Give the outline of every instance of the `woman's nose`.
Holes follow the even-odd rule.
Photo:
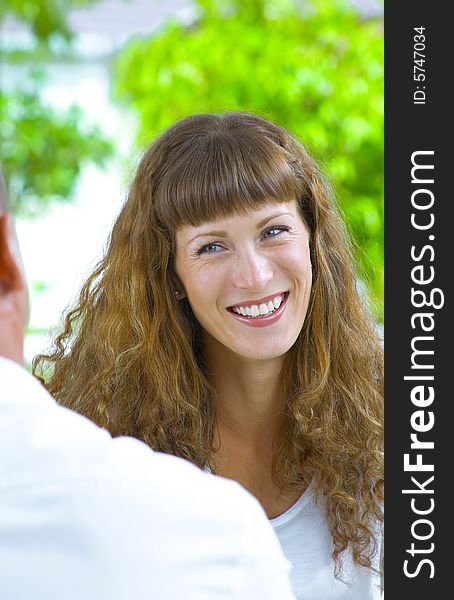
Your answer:
[[[243,251],[235,257],[235,263],[232,269],[232,283],[236,288],[241,289],[255,291],[263,291],[273,276],[273,268],[268,258],[255,250]]]

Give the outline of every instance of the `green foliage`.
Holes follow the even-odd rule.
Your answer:
[[[221,112],[227,110],[245,110],[258,113],[279,123],[296,134],[321,163],[332,180],[355,241],[358,261],[362,275],[366,281],[377,317],[382,320],[383,278],[383,32],[381,19],[363,20],[346,2],[317,0],[299,5],[290,0],[198,0],[200,16],[189,28],[177,22],[169,22],[157,35],[132,41],[118,56],[115,67],[117,98],[134,107],[139,117],[140,129],[137,142],[142,146],[177,119],[195,112]]]
[[[0,7],[0,23],[5,14],[12,14],[16,19],[28,23],[37,39],[41,41],[48,41],[50,37],[54,35],[62,37],[67,40],[71,39],[72,34],[67,24],[66,19],[67,14],[70,9],[93,3],[99,0],[2,0]]]
[[[101,165],[112,150],[111,143],[105,140],[95,127],[84,131],[82,126],[83,118],[80,110],[76,107],[60,113],[42,103],[38,96],[32,92],[17,91],[9,94],[0,94],[0,112],[2,116],[0,146],[0,153],[4,175],[9,185],[10,200],[13,213],[25,216],[36,216],[53,201],[68,201],[83,162],[89,160]]]
[[[40,99],[40,89],[45,79],[44,70],[38,72],[35,68],[34,75],[23,82],[22,88],[0,91],[0,163],[8,184],[12,208],[15,213],[27,216],[35,216],[55,201],[68,201],[83,163],[91,161],[101,165],[113,151],[113,146],[100,132],[98,128],[85,126],[81,109],[73,107],[66,111],[57,111]],[[66,23],[67,10],[96,0],[3,0],[0,10],[0,22],[5,15],[11,14],[30,25],[38,46],[47,47],[47,60],[52,56],[47,44],[53,35],[69,40],[71,35]],[[33,52],[21,51],[20,63],[30,65],[37,65],[36,48]],[[8,54],[4,52],[3,60],[8,59]]]

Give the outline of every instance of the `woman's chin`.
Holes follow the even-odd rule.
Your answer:
[[[229,348],[231,351],[238,356],[250,360],[258,360],[256,361],[277,359],[284,356],[292,346],[294,342],[290,343],[276,343],[276,341],[272,341],[271,343],[256,345],[242,344],[238,346]]]

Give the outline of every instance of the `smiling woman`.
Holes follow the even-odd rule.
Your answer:
[[[308,231],[295,201],[284,203],[271,202],[263,207],[195,226],[187,225],[177,229],[175,270],[194,315],[204,332],[205,343],[217,341],[217,348],[204,353],[207,359],[214,356],[223,361],[225,352],[252,359],[263,359],[283,356],[294,344],[302,328],[309,301],[312,279]]]
[[[203,468],[238,481],[260,500],[293,567],[292,580],[297,598],[365,600],[379,597],[379,553],[383,498],[382,455],[382,349],[371,318],[360,296],[345,227],[320,171],[299,141],[284,129],[260,117],[245,113],[192,115],[166,130],[144,154],[125,204],[113,228],[106,254],[82,288],[78,304],[70,311],[52,352],[35,359],[35,373],[52,366],[46,386],[61,403],[83,414],[117,435],[132,434],[156,449],[186,458]]]

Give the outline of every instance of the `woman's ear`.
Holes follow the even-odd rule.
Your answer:
[[[170,284],[177,301],[179,301],[185,298],[186,297],[186,293],[183,285],[179,277],[176,273],[173,273]]]

